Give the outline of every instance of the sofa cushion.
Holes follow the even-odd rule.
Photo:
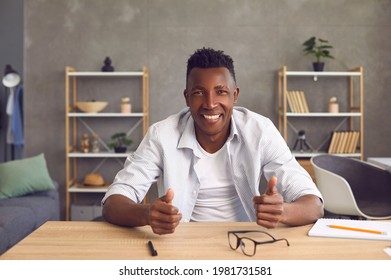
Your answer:
[[[23,195],[34,192],[54,189],[54,185],[49,175],[44,155],[42,153],[37,156],[19,160],[16,160],[0,164],[0,199],[10,198]]]
[[[5,233],[8,237],[8,241],[7,248],[8,248],[14,245],[26,236],[32,232],[35,228],[35,216],[32,210],[28,208],[23,207],[11,206],[1,206],[0,227],[4,228]]]
[[[0,256],[1,254],[1,253],[5,251],[7,248],[8,250],[8,243],[9,245],[8,237],[6,233],[4,228],[1,225],[0,228]]]
[[[29,209],[33,214],[33,218],[35,229],[41,225],[45,222],[49,220],[59,220],[59,209],[58,202],[53,198],[46,196],[40,196],[36,194],[34,195],[30,195],[8,199],[0,200],[0,207],[21,207]]]
[[[28,196],[36,195],[37,196],[46,196],[55,199],[59,200],[59,194],[58,192],[59,188],[59,184],[55,181],[53,181],[53,183],[55,187],[54,189],[50,189],[36,192],[28,194]],[[0,201],[1,203],[1,199]]]

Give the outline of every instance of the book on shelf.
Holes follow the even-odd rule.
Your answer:
[[[292,91],[292,93],[296,100],[298,109],[297,113],[303,113],[303,106],[301,98],[299,91]]]
[[[299,91],[300,98],[302,102],[303,105],[303,109],[305,113],[309,113],[309,108],[306,96],[303,91]]]
[[[337,142],[338,133],[336,133],[332,132],[331,138],[328,150],[328,153],[334,153],[336,144]]]
[[[287,97],[288,105],[292,113],[307,113],[309,112],[309,108],[307,100],[305,95],[303,91],[287,91]]]
[[[334,131],[332,134],[332,139],[330,143],[328,153],[336,153],[337,149],[338,149],[341,138],[341,133],[338,131]]]
[[[296,113],[300,112],[299,102],[297,97],[296,96],[293,91],[289,91],[287,94],[289,95],[287,96],[290,96],[292,104],[292,108],[293,108],[292,112]]]
[[[349,132],[345,131],[341,131],[343,132],[340,132],[340,140],[338,144],[338,146],[336,152],[336,153],[340,154],[345,152],[343,152],[344,150],[346,145],[347,139],[347,133]]]
[[[286,98],[287,96],[287,101],[289,108],[291,112],[295,112],[296,110],[296,108],[294,106],[291,94],[288,92],[287,91]]]
[[[355,139],[353,139],[354,135],[354,131],[350,131],[346,132],[347,136],[345,137],[347,137],[345,146],[342,152],[343,153],[354,153],[351,150],[350,146],[352,145],[352,141]]]
[[[355,153],[359,138],[360,133],[359,132],[359,131],[348,130],[346,131],[334,131],[332,134],[331,139],[328,150],[328,153],[344,154],[345,153],[349,154],[350,153]]]
[[[357,146],[359,141],[360,133],[359,131],[352,131],[351,134],[351,141],[349,145],[347,153],[355,153]]]
[[[350,152],[353,153],[356,151],[357,146],[359,142],[360,137],[360,133],[359,131],[355,131],[354,135],[353,142],[350,148]]]

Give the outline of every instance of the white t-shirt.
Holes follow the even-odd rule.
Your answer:
[[[218,221],[230,221],[234,222],[239,221],[248,221],[248,219],[235,187],[231,173],[228,157],[227,147],[225,145],[218,151],[212,154],[207,152],[199,145],[197,140],[197,149],[200,151],[201,157],[197,165],[199,166],[198,178],[200,182],[200,187],[193,212],[192,211],[191,220],[199,222]]]

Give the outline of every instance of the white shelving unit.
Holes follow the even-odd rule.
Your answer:
[[[120,118],[129,117],[144,117],[144,113],[68,113],[68,117],[92,117],[96,118],[97,117],[122,117]]]
[[[68,153],[68,157],[73,158],[113,158],[126,157],[130,154],[126,153],[116,153],[108,152],[90,153],[72,152],[70,153]]]
[[[354,125],[358,122],[358,128],[356,128],[360,133],[359,141],[356,153],[344,154],[337,154],[342,156],[363,158],[364,137],[363,114],[363,69],[361,66],[350,70],[351,71],[328,71],[324,72],[302,71],[288,71],[286,66],[284,66],[278,70],[278,126],[281,133],[285,140],[288,141],[288,126],[295,131],[294,127],[289,120],[298,119],[298,118],[310,121],[315,118],[322,119],[339,118],[343,121],[349,120],[349,129],[354,129]],[[288,108],[287,93],[289,89],[289,80],[297,78],[298,77],[312,77],[315,82],[321,77],[347,77],[349,84],[348,96],[349,101],[348,108],[339,108],[343,111],[338,113],[321,112],[299,113],[288,112]],[[300,161],[307,160],[315,155],[326,153],[328,151],[321,151],[315,148],[315,150],[311,152],[293,152],[294,156]],[[320,146],[328,141],[326,139]],[[303,163],[308,166],[308,162]]]
[[[314,113],[293,113],[287,112],[286,115],[288,117],[360,117],[361,115],[361,113],[351,113],[347,112],[339,113],[318,112]]]
[[[97,153],[88,152],[84,153],[79,150],[79,146],[80,134],[78,137],[78,124],[81,123],[90,133],[94,133],[93,129],[88,125],[88,120],[95,119],[102,122],[105,119],[136,119],[136,123],[131,125],[127,134],[129,135],[141,125],[144,136],[149,126],[149,75],[147,67],[143,67],[143,71],[113,72],[105,72],[77,71],[72,67],[66,67],[65,72],[65,131],[66,137],[65,141],[66,161],[66,219],[70,221],[70,207],[72,203],[76,198],[78,194],[99,193],[106,193],[107,187],[90,188],[80,187],[80,182],[78,182],[78,161],[96,159],[101,160],[98,166],[101,166],[106,160],[111,159],[117,160],[122,165],[123,159],[127,157],[130,153],[114,153],[109,148],[98,136],[98,140],[103,150]],[[83,92],[78,92],[78,83],[82,83],[84,77],[93,77],[107,79],[111,82],[113,77],[131,78],[142,79],[142,89],[140,93],[142,96],[142,112],[123,113],[117,112],[110,112],[88,113],[78,112],[76,105],[79,96],[83,96]]]
[[[120,72],[101,72],[93,71],[87,72],[89,71],[78,72],[73,68],[72,67],[68,67],[69,70],[68,75],[70,77],[120,77],[142,77],[146,74],[145,73],[144,71],[140,71]]]
[[[318,155],[326,154],[326,152],[292,152],[293,155],[297,158],[309,158]],[[338,154],[339,156],[348,157],[359,157],[360,155],[359,153],[355,153],[351,154],[352,153],[346,153],[342,154]]]

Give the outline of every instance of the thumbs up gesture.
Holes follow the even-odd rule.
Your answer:
[[[166,195],[160,198],[160,199],[168,204],[172,205],[172,203],[174,196],[174,192],[170,187],[167,191]]]
[[[263,226],[267,228],[275,228],[282,218],[284,211],[284,207],[282,195],[278,192],[277,187],[277,179],[274,175],[269,179],[265,193],[259,196],[255,196],[253,199],[254,205],[256,212],[256,220],[257,224]]]
[[[154,233],[160,234],[164,234],[173,233],[178,225],[183,215],[179,213],[179,209],[171,204],[174,197],[174,192],[170,187],[167,191],[166,195],[163,196],[153,201],[149,208],[149,223]]]

